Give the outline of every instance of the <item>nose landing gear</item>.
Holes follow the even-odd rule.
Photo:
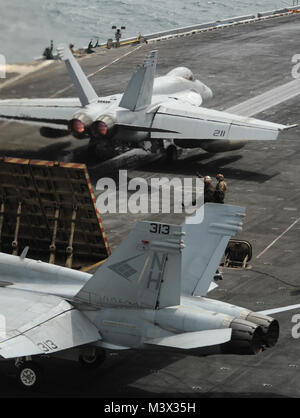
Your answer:
[[[18,381],[22,387],[27,390],[34,390],[40,387],[41,383],[43,379],[43,371],[40,365],[30,359],[31,360],[22,360],[18,359],[16,362],[17,376]]]

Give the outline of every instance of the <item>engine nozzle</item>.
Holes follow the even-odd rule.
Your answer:
[[[79,139],[83,139],[88,137],[89,135],[88,131],[90,124],[91,126],[92,121],[89,116],[88,117],[85,113],[81,113],[81,114],[74,115],[74,116],[70,121],[68,126],[71,133],[75,138]]]
[[[257,354],[263,349],[264,345],[264,334],[262,329],[259,325],[240,319],[235,319],[230,323],[230,328],[232,328],[232,334],[231,341],[222,345],[221,348],[224,353],[229,354]]]
[[[254,312],[252,312],[246,317],[247,321],[249,321],[258,325],[262,328],[263,334],[263,340],[266,347],[271,347],[275,345],[276,344],[279,337],[279,324],[277,320],[271,317],[258,313]]]
[[[109,138],[113,136],[116,132],[116,123],[114,119],[111,116],[107,115],[102,115],[92,124],[91,129],[92,136],[98,138],[104,137]]]

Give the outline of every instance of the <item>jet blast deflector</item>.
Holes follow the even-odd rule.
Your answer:
[[[2,158],[0,162],[0,251],[10,254],[20,255],[25,246],[29,246],[28,257],[64,266],[76,268],[85,267],[107,258],[110,252],[100,215],[97,210],[96,203],[88,173],[85,164],[80,164],[10,158]]]

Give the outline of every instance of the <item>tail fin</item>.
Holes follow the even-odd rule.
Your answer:
[[[98,101],[98,96],[79,64],[74,57],[70,49],[67,45],[63,44],[57,47],[57,51],[60,59],[65,62],[66,66],[75,86],[81,103],[83,107],[94,102]]]
[[[150,222],[139,222],[108,259],[95,273],[92,277],[83,287],[75,297],[75,302],[86,303],[95,308],[108,307],[127,307],[156,309],[160,307],[172,306],[180,304],[181,284],[181,251],[183,247],[181,226],[177,226]]]
[[[205,296],[210,286],[221,259],[224,253],[230,238],[241,230],[242,220],[245,215],[245,209],[240,207],[213,203],[206,203],[204,206],[204,215],[203,222],[198,224],[183,224],[183,230],[186,234],[185,241],[185,246],[182,257],[182,292],[184,295]]]
[[[129,83],[118,106],[134,111],[142,110],[150,104],[152,99],[153,86],[156,69],[157,57],[157,50],[153,50],[147,57],[144,62],[143,66],[138,66]]]

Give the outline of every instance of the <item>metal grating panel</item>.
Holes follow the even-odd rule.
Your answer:
[[[65,266],[76,268],[81,268],[107,258],[110,252],[100,215],[96,208],[96,202],[86,166],[84,164],[64,163],[46,161],[11,158],[2,158],[0,162],[0,251],[19,255],[25,246],[29,246],[28,257]]]

